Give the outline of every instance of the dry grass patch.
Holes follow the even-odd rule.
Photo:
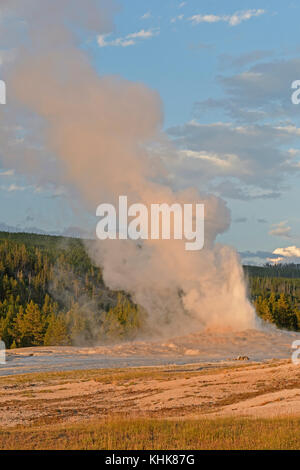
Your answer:
[[[210,450],[223,449],[300,449],[300,419],[291,418],[279,419],[231,419],[172,420],[108,418],[100,421],[95,421],[83,424],[63,424],[18,428],[0,431],[0,449],[64,449],[115,450],[166,449],[206,449]]]

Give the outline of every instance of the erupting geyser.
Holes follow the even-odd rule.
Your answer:
[[[242,269],[233,248],[216,243],[216,236],[229,228],[230,215],[225,203],[215,196],[202,194],[192,188],[177,193],[166,185],[157,182],[165,170],[147,148],[147,144],[165,139],[162,132],[162,109],[159,94],[138,83],[132,83],[114,76],[99,77],[90,63],[86,54],[76,44],[75,31],[85,30],[92,34],[107,33],[112,29],[111,17],[114,9],[111,0],[107,2],[66,0],[10,0],[1,2],[2,13],[13,15],[9,25],[10,31],[2,31],[8,46],[14,50],[14,59],[7,67],[4,78],[9,85],[9,103],[6,116],[1,118],[20,123],[21,116],[25,118],[26,130],[18,144],[12,147],[8,142],[12,135],[5,136],[4,159],[10,166],[12,159],[22,155],[22,171],[37,174],[45,181],[45,158],[40,160],[41,148],[34,144],[33,139],[40,140],[43,128],[43,153],[57,158],[57,173],[52,169],[48,179],[79,190],[81,199],[93,214],[101,202],[116,203],[119,195],[126,194],[130,203],[142,203],[148,206],[155,203],[205,203],[205,245],[202,251],[191,252],[184,250],[184,240],[145,240],[141,246],[130,240],[95,241],[88,249],[94,261],[103,267],[104,280],[112,289],[122,289],[131,293],[134,300],[147,310],[153,331],[168,334],[181,334],[211,326],[247,329],[255,325],[255,313],[247,298]]]

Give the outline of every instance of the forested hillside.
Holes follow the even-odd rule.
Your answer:
[[[104,285],[100,269],[92,265],[86,253],[82,242],[78,239],[28,234],[11,234],[0,232],[0,336],[9,348],[44,345],[91,344],[96,342],[127,338],[133,338],[141,327],[145,315],[130,299],[125,293],[111,291]]]
[[[297,331],[300,330],[300,278],[298,279],[293,277],[287,278],[260,276],[249,276],[248,280],[250,296],[256,309],[258,315],[266,321],[274,324],[280,328],[293,330]],[[267,268],[270,274],[273,272]]]
[[[262,266],[244,266],[245,274],[252,277],[259,277],[280,278],[296,278],[300,279],[300,265],[292,263],[288,264],[279,264],[281,263],[273,265],[269,264]]]
[[[123,292],[115,292],[108,289],[103,282],[101,270],[92,264],[85,251],[82,240],[60,237],[30,234],[0,232],[0,336],[9,348],[44,345],[84,345],[123,339],[133,339],[146,325],[146,312],[132,302],[129,295]],[[285,265],[287,266],[244,267],[249,286],[249,293],[258,313],[264,320],[274,323],[279,327],[300,331],[300,265]]]

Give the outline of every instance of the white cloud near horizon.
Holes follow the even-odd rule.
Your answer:
[[[278,248],[273,251],[273,254],[279,255],[284,257],[287,258],[299,258],[300,256],[300,248],[298,248],[295,246],[287,246],[289,247],[282,248]]]
[[[102,47],[112,46],[119,47],[127,47],[135,45],[139,40],[143,40],[148,39],[155,36],[158,36],[160,32],[159,29],[151,29],[147,30],[141,29],[140,31],[126,35],[127,36],[117,38],[110,41],[106,39],[111,35],[109,34],[98,35],[97,40],[99,46]]]
[[[270,257],[266,258],[266,261],[270,263],[270,262],[274,264],[277,264],[282,262],[282,260],[283,262],[285,258],[281,257],[273,258],[268,258]]]
[[[250,10],[242,11],[238,11],[230,15],[224,15],[206,14],[204,15],[200,14],[194,15],[187,19],[195,25],[202,23],[211,23],[226,22],[231,26],[235,26],[254,17],[260,16],[266,12],[262,9],[252,9]]]

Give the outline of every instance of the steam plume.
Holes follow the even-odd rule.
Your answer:
[[[162,107],[158,94],[143,85],[112,76],[99,77],[91,65],[86,53],[76,45],[76,33],[83,31],[87,34],[104,34],[112,30],[112,19],[115,9],[111,2],[91,0],[1,0],[3,15],[13,14],[6,37],[7,46],[15,50],[15,58],[6,71],[6,78],[11,94],[11,106],[6,118],[11,123],[21,112],[26,118],[31,143],[42,131],[44,151],[37,145],[28,151],[24,144],[19,147],[23,155],[22,166],[6,137],[4,148],[4,161],[11,163],[14,154],[20,169],[45,180],[50,179],[75,187],[89,210],[93,213],[100,202],[116,203],[119,195],[126,194],[130,203],[141,202],[147,205],[154,203],[186,203],[205,202],[205,248],[199,252],[184,251],[184,241],[144,241],[142,248],[130,241],[115,241],[95,242],[87,248],[94,261],[102,266],[105,283],[113,289],[123,289],[131,293],[135,301],[143,306],[149,313],[150,325],[154,330],[171,334],[180,334],[204,327],[213,326],[241,329],[254,326],[254,312],[247,299],[242,270],[237,256],[233,249],[215,242],[217,236],[229,227],[230,215],[225,203],[215,196],[199,194],[194,188],[177,193],[167,186],[157,182],[164,170],[147,148],[148,143],[167,138],[162,133]],[[56,156],[56,165],[49,165],[50,158],[43,160],[40,154]]]

